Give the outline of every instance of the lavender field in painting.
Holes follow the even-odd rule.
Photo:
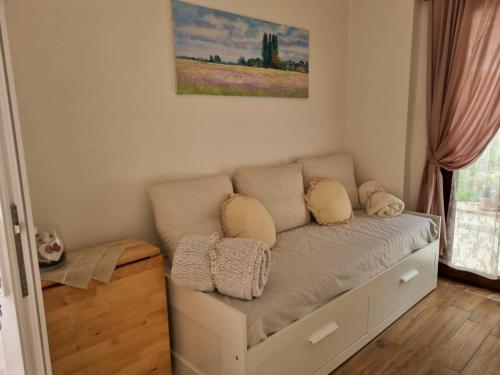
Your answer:
[[[177,69],[177,93],[186,94],[231,95],[293,97],[303,98],[308,96],[308,83],[307,74],[302,73],[250,67],[234,66],[201,62],[183,59],[177,59],[176,63]]]
[[[308,97],[308,75],[309,71],[308,52],[309,35],[307,31],[295,28],[233,14],[191,4],[177,0],[173,0],[173,18],[176,54],[177,91],[180,94],[231,95],[293,97],[303,98]]]

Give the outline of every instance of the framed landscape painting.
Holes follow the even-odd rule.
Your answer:
[[[309,32],[302,29],[238,15],[177,0],[172,0],[173,7],[172,11],[175,46],[177,85],[177,94],[259,96],[308,98],[309,50]]]

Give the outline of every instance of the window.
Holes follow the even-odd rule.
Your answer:
[[[452,201],[450,205],[450,228],[449,232],[452,236],[449,243],[452,250],[449,261],[453,267],[464,270],[473,272],[492,279],[497,279],[500,274],[499,249],[499,240],[500,218],[499,211],[500,179],[500,136],[498,133],[482,154],[474,163],[455,174],[455,187],[452,193]]]

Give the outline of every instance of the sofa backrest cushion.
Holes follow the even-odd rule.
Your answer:
[[[234,192],[230,177],[226,175],[218,175],[210,177],[187,181],[162,183],[151,188],[149,193],[152,203],[156,227],[163,244],[166,249],[168,258],[172,262],[176,246],[183,237],[188,234],[209,235],[214,232],[218,232],[222,236],[222,229],[220,217],[220,211],[222,203]]]
[[[353,209],[356,210],[360,208],[357,185],[355,180],[354,167],[352,156],[348,154],[336,154],[330,156],[318,158],[312,158],[300,159],[299,162],[302,166],[302,170],[306,191],[309,187],[312,180],[319,178],[327,178],[339,181],[345,188],[348,194]]]
[[[278,233],[284,231],[310,223],[311,218],[306,206],[305,196],[301,166],[297,163],[284,165],[275,167],[244,168],[237,171],[234,176],[234,184],[236,192],[243,195],[249,196],[258,200],[267,208],[274,222]]]

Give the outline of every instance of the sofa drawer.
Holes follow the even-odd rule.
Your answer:
[[[261,365],[258,372],[259,375],[277,375],[281,374],[292,375],[305,375],[312,374],[328,362],[333,359],[361,337],[367,333],[368,327],[368,298],[365,297],[345,305],[339,312],[333,314],[326,319],[322,319],[315,323],[310,332],[276,356]]]
[[[394,269],[390,271],[392,274],[389,282],[371,294],[369,298],[369,302],[370,306],[369,311],[369,325],[370,329],[375,328],[394,312],[401,308],[420,292],[427,287],[433,282],[435,274],[435,251],[430,247],[420,250]]]

